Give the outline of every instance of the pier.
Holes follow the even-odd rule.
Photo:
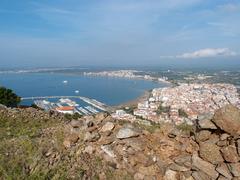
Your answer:
[[[70,98],[77,98],[93,106],[94,107],[103,111],[108,111],[112,109],[105,104],[94,99],[86,98],[88,97],[76,96],[37,96],[35,97],[24,97],[20,99],[23,100],[39,100],[43,99],[41,100],[48,99],[53,99]]]

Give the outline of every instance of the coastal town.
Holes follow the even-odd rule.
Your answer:
[[[119,108],[111,108],[104,104],[94,99],[90,99],[85,97],[79,97],[81,101],[83,101],[88,104],[82,108],[76,101],[66,98],[60,98],[58,102],[51,102],[45,99],[44,100],[36,99],[34,102],[38,107],[47,111],[51,110],[66,114],[92,115],[96,114],[101,111],[105,112],[109,112],[114,119],[124,120],[132,122],[139,121],[158,123],[166,122],[176,124],[186,123],[192,125],[199,116],[208,114],[212,114],[218,109],[223,107],[228,104],[232,104],[240,109],[240,101],[239,94],[236,87],[234,85],[221,83],[211,84],[189,84],[183,83],[176,86],[169,86],[162,88],[156,88],[152,90],[149,96],[135,103],[135,106],[130,106],[126,105]],[[135,77],[128,71],[124,71],[119,74],[112,73],[121,77],[125,74],[125,77]]]
[[[239,95],[235,86],[230,84],[180,84],[179,86],[173,87],[157,88],[152,90],[150,97],[144,101],[138,103],[137,107],[133,109],[132,113],[127,113],[129,107],[122,109],[116,111],[112,116],[119,119],[129,119],[133,121],[140,118],[152,121],[153,123],[170,122],[177,124],[185,123],[192,124],[200,115],[207,114],[212,114],[218,109],[228,104],[232,104],[239,108],[240,108],[240,102]]]
[[[136,79],[140,79],[159,82],[170,83],[166,80],[168,80],[168,78],[164,76],[162,77],[153,77],[150,75],[145,73],[141,75],[142,71],[132,70],[117,70],[115,71],[109,71],[91,72],[84,72],[83,75],[88,76],[94,76],[111,77],[121,78]]]

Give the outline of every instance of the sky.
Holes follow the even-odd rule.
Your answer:
[[[233,66],[240,65],[240,0],[50,0],[0,0],[0,67],[36,67],[59,66],[85,66],[89,65],[102,66],[114,66],[155,65],[170,64],[174,65],[185,64],[192,64],[199,65],[203,64],[226,65],[232,64]]]

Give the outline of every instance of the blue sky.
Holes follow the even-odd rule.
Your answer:
[[[50,0],[0,0],[0,61],[2,66],[43,66],[108,65],[154,65],[172,63],[188,63],[190,62],[199,63],[211,61],[224,64],[239,62],[240,44],[240,0],[194,0]]]

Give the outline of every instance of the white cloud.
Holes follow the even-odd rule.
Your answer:
[[[209,48],[205,49],[201,49],[193,52],[181,54],[182,55],[177,55],[176,58],[205,58],[209,57],[226,56],[233,56],[237,55],[237,53],[227,48]]]

